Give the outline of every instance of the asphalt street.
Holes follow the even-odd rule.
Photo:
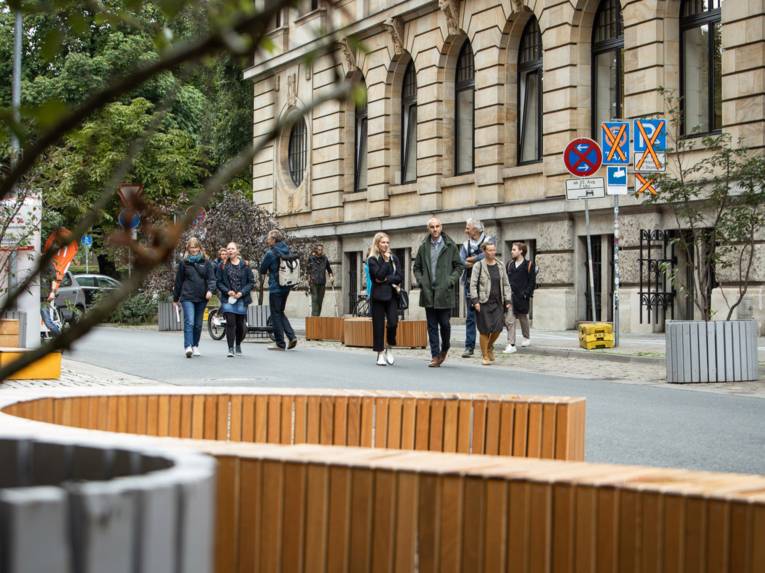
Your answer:
[[[225,357],[225,341],[215,342],[204,337],[201,347],[203,357],[188,359],[182,354],[182,334],[103,327],[79,343],[69,358],[103,367],[176,385],[188,386],[340,388],[559,395],[585,397],[587,401],[586,457],[588,461],[673,467],[765,474],[765,399],[694,391],[670,386],[659,386],[536,374],[498,367],[481,367],[477,360],[468,361],[451,357],[441,369],[426,368],[427,353],[423,351],[421,359],[399,358],[395,367],[377,367],[372,353],[311,348],[305,345],[284,353],[266,351],[266,344],[250,343],[244,345],[245,356],[231,359]],[[566,359],[561,358],[560,373],[566,374]]]

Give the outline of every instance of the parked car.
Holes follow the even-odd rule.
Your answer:
[[[76,319],[76,315],[84,313],[86,309],[93,304],[98,293],[113,290],[121,286],[118,281],[105,275],[89,274],[74,274],[67,272],[61,282],[55,301],[55,305],[61,313],[63,320],[70,321]]]

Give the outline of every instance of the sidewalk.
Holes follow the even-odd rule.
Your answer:
[[[576,331],[541,331],[531,328],[531,346],[524,348],[523,353],[545,356],[554,356],[566,358],[575,357],[625,363],[665,364],[665,334],[621,334],[620,339],[620,347],[612,349],[585,350],[579,347],[578,335]],[[463,348],[465,339],[465,324],[452,324],[452,347]],[[294,329],[301,335],[305,335],[305,319],[289,317]],[[765,338],[759,337],[758,342],[759,363],[765,363]],[[498,343],[506,343],[506,338],[503,333]]]

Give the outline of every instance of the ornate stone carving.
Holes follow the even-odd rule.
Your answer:
[[[351,72],[356,69],[357,65],[355,52],[348,38],[343,38],[340,43],[344,59],[345,66],[347,72]]]
[[[444,13],[447,20],[448,30],[450,34],[455,34],[459,33],[459,0],[439,0],[439,7]]]
[[[404,51],[404,25],[402,19],[399,17],[390,17],[384,21],[383,25],[390,34],[393,44],[395,55],[401,55]]]
[[[287,82],[287,98],[289,106],[295,106],[297,102],[297,73],[293,73],[288,75]]]

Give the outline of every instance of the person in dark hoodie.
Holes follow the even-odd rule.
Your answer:
[[[200,242],[195,236],[187,241],[184,255],[178,264],[173,295],[173,300],[176,307],[180,304],[183,308],[184,322],[184,345],[186,357],[200,356],[199,343],[201,337],[203,318],[206,305],[216,288],[216,272],[210,261],[206,258]]]
[[[247,308],[252,303],[251,294],[253,283],[251,269],[240,256],[239,247],[234,241],[227,245],[228,259],[218,274],[218,288],[226,296],[222,301],[221,309],[226,319],[226,334],[228,346],[228,357],[242,354],[241,344],[246,335],[246,322]]]
[[[425,308],[428,328],[428,334],[432,357],[429,367],[440,367],[445,360],[450,346],[450,319],[455,300],[455,292],[464,268],[460,258],[459,248],[449,236],[443,233],[441,221],[433,216],[428,222],[428,235],[418,249],[414,265],[414,273],[420,289],[419,305]]]
[[[295,348],[297,344],[297,338],[285,313],[286,304],[291,288],[280,285],[279,280],[279,268],[282,257],[290,256],[290,249],[284,241],[284,235],[278,230],[272,230],[268,233],[266,241],[269,249],[261,262],[259,269],[261,275],[268,273],[269,277],[269,303],[274,332],[275,344],[268,347],[269,350],[282,351]],[[285,344],[285,334],[289,342]]]

